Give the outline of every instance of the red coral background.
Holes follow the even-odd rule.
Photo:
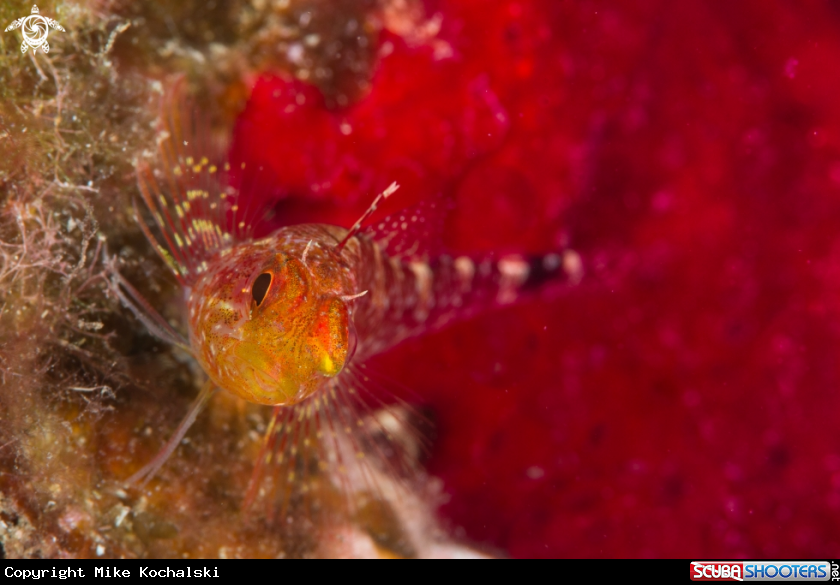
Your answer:
[[[427,466],[442,480],[448,498],[440,513],[462,538],[518,556],[840,557],[840,160],[840,7],[829,2],[705,1],[565,2],[554,0],[440,0],[426,5],[443,16],[439,42],[409,42],[386,31],[380,38],[381,60],[369,95],[346,109],[329,110],[315,88],[266,74],[257,80],[236,137],[244,159],[262,165],[281,200],[277,208],[281,222],[313,220],[352,224],[376,192],[395,179],[403,188],[388,204],[392,210],[438,192],[455,203],[446,225],[445,245],[458,252],[554,250],[565,241],[582,254],[587,274],[581,286],[554,297],[532,300],[405,344],[378,361],[377,366],[417,391],[436,414],[437,438]]]

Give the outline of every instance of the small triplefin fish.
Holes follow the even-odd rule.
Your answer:
[[[137,163],[138,185],[153,222],[150,226],[137,217],[146,236],[177,278],[185,295],[188,339],[167,323],[115,269],[112,290],[154,334],[187,350],[200,364],[209,379],[181,423],[159,454],[127,481],[141,485],[153,476],[170,456],[215,390],[222,389],[250,402],[274,407],[244,505],[255,500],[261,478],[271,477],[284,503],[296,494],[313,491],[316,485],[334,491],[396,465],[393,453],[399,450],[399,425],[411,425],[404,401],[393,407],[375,390],[363,362],[405,340],[491,308],[512,303],[550,283],[575,283],[581,276],[580,258],[571,250],[540,256],[469,257],[424,252],[420,236],[429,220],[417,208],[393,215],[372,226],[364,226],[381,201],[398,189],[395,183],[378,196],[360,220],[349,229],[323,224],[291,225],[260,239],[253,237],[256,220],[246,208],[247,190],[232,187],[230,165],[212,161],[201,124],[196,123],[183,100],[165,99],[158,132],[158,151],[153,164]],[[268,465],[276,466],[277,473],[268,474]]]

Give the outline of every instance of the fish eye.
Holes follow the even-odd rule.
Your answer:
[[[269,273],[261,273],[255,280],[252,286],[251,292],[252,294],[252,299],[256,302],[257,306],[261,305],[267,293],[272,281],[272,275]]]

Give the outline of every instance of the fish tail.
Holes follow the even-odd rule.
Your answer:
[[[360,341],[360,353],[365,356],[379,352],[409,337],[471,317],[485,310],[514,303],[527,297],[578,284],[584,275],[581,257],[571,249],[543,255],[513,255],[476,257],[442,255],[430,260],[389,258],[374,242],[362,240],[353,248],[358,254],[359,289],[368,292],[357,301],[355,321]]]
[[[424,285],[430,289],[428,293],[418,297],[428,299],[430,326],[438,326],[453,318],[466,317],[490,308],[512,304],[531,296],[555,289],[579,284],[583,276],[583,266],[580,256],[573,250],[567,249],[560,252],[541,255],[529,255],[513,254],[475,259],[467,256],[451,257],[442,257],[430,264],[426,276],[432,280]]]
[[[509,255],[501,257],[496,261],[488,260],[491,267],[488,271],[484,262],[480,264],[479,271],[483,277],[483,282],[476,283],[479,287],[483,286],[496,291],[496,300],[500,305],[518,300],[521,296],[541,290],[553,285],[574,285],[579,283],[583,276],[583,266],[579,254],[573,250],[568,249],[558,253],[551,253],[543,255]]]

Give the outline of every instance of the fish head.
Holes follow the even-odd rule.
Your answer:
[[[292,245],[278,246],[277,242],[261,241],[234,247],[209,264],[206,272],[189,294],[190,336],[191,344],[203,368],[219,386],[251,402],[273,405],[287,405],[297,403],[311,395],[329,379],[336,377],[344,368],[355,349],[355,336],[348,304],[343,298],[346,287],[338,260],[322,247],[312,250]]]

